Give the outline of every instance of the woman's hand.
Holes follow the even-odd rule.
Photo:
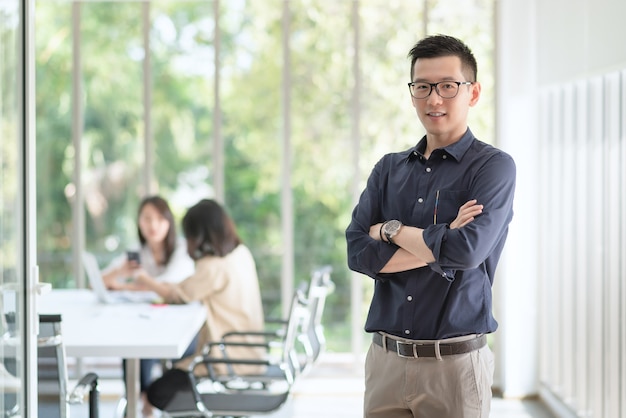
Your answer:
[[[126,279],[133,277],[140,268],[139,264],[135,261],[125,260],[123,264],[111,271],[103,275],[103,280],[107,288],[113,290],[123,290],[128,286],[125,282]]]
[[[474,220],[476,216],[482,213],[483,205],[478,205],[476,199],[470,200],[460,207],[458,214],[456,218],[450,225],[450,229],[455,229],[460,228],[466,225]]]
[[[146,271],[142,269],[137,269],[134,275],[134,280],[132,283],[133,290],[153,290],[155,286],[156,282]]]
[[[132,286],[132,290],[144,290],[152,291],[156,293],[164,299],[167,299],[167,295],[170,294],[172,285],[170,283],[160,282],[156,280],[142,269],[139,269],[136,274],[134,282],[128,286]]]

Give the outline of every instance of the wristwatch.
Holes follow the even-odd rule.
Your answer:
[[[382,233],[384,234],[386,238],[388,243],[394,244],[393,239],[398,233],[403,225],[400,221],[396,220],[389,220],[384,223],[381,229]]]

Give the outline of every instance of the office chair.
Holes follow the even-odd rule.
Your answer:
[[[326,342],[322,320],[326,299],[328,295],[334,291],[335,286],[331,279],[332,266],[324,266],[312,272],[308,290],[306,303],[308,310],[308,322],[304,328],[303,332],[297,336],[299,344],[304,348],[304,355],[300,362],[300,373],[305,374],[309,372],[314,364],[318,361],[320,354],[325,350]]]
[[[192,392],[178,392],[162,412],[164,417],[246,417],[271,413],[282,407],[289,398],[292,385],[299,370],[299,366],[295,351],[296,337],[305,317],[305,298],[301,292],[295,291],[293,298],[284,336],[277,341],[273,332],[259,332],[246,334],[266,338],[265,342],[253,343],[229,341],[210,342],[204,351],[209,352],[211,347],[220,347],[227,357],[212,357],[208,355],[195,357],[187,372],[192,388]],[[263,366],[277,371],[269,375],[264,373],[243,375],[230,373],[226,375],[219,375],[213,370],[215,365],[240,365]],[[243,346],[264,347],[270,353],[273,349],[274,355],[269,354],[265,359],[232,358],[227,356],[229,346]],[[208,376],[197,377],[193,372],[198,365],[204,365],[209,372]]]
[[[98,386],[98,376],[94,373],[88,373],[81,378],[72,390],[68,392],[68,385],[66,359],[61,330],[61,315],[47,315],[39,314],[39,332],[37,341],[38,371],[38,416],[48,418],[68,418],[70,414],[70,405],[82,404],[87,397],[89,401],[89,418],[98,418],[98,405],[99,399]],[[5,408],[4,417],[20,416],[19,406],[16,402],[11,408]],[[15,313],[7,313],[6,322],[11,332],[15,333]],[[16,358],[5,360],[5,368],[15,374]]]
[[[296,342],[294,349],[295,366],[293,373],[294,377],[308,373],[318,360],[326,345],[322,320],[327,295],[333,292],[335,286],[331,279],[332,266],[325,266],[312,271],[309,281],[298,287],[300,294],[306,292],[307,296],[300,301],[302,311],[299,325],[297,329]],[[267,319],[266,324],[268,328],[264,335],[278,341],[285,338],[285,329],[288,319]],[[270,380],[277,376],[281,376],[282,372],[275,364],[266,368],[265,376]],[[246,331],[225,333],[221,341],[231,341],[243,335],[256,334]],[[230,379],[236,380],[236,374],[231,371]]]
[[[297,291],[300,296],[300,302],[301,307],[300,322],[297,327],[296,342],[293,353],[295,367],[293,371],[293,377],[307,373],[317,361],[320,355],[324,351],[326,343],[322,321],[323,312],[327,295],[335,289],[330,276],[332,270],[332,266],[324,266],[312,272],[309,281],[298,287]],[[267,329],[263,334],[266,338],[270,338],[275,341],[280,341],[285,338],[287,325],[290,318],[284,319],[270,318],[265,320]],[[225,333],[221,341],[231,342],[242,336],[251,335],[260,335],[256,332],[242,331]],[[273,378],[282,376],[282,372],[275,364],[266,368],[265,377],[271,381]],[[230,373],[226,378],[236,381],[237,375],[229,369]],[[225,346],[220,346],[224,354]],[[302,298],[304,291],[308,296]]]

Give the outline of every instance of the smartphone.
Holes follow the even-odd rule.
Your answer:
[[[135,251],[127,251],[127,257],[128,261],[135,261],[138,265],[140,262],[140,256],[139,252]]]

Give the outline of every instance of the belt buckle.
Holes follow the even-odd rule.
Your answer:
[[[400,341],[396,341],[396,350],[397,354],[399,357],[409,359],[418,358],[417,348],[416,344],[411,343],[407,343]],[[412,356],[405,355],[400,352],[400,347],[401,345],[406,346],[411,346],[412,348]]]

